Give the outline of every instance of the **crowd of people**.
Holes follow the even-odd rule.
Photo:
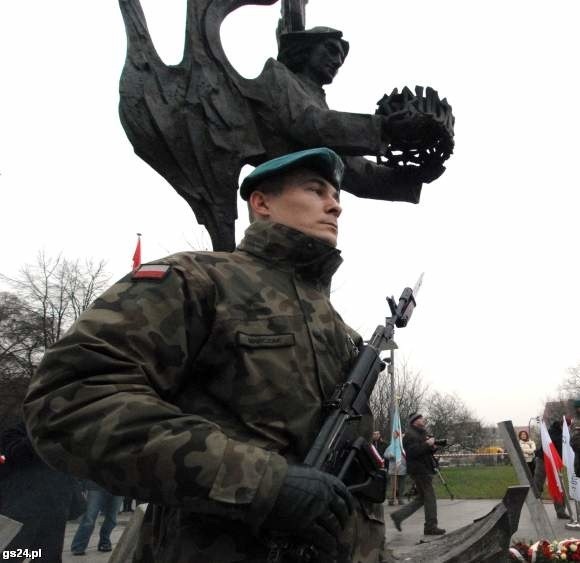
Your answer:
[[[523,454],[526,463],[532,477],[532,481],[539,494],[543,493],[546,480],[546,472],[543,449],[541,445],[537,446],[535,442],[530,438],[528,431],[522,429],[518,434],[519,444]],[[548,430],[549,437],[554,445],[559,456],[562,458],[562,450],[563,422],[560,416],[550,423]],[[554,500],[553,503],[557,518],[562,519],[570,519],[570,515],[567,513],[565,503]],[[572,417],[566,416],[566,422],[569,427],[572,425]]]

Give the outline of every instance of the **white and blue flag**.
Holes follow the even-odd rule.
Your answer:
[[[393,416],[392,432],[390,444],[386,449],[383,455],[385,458],[390,460],[389,467],[389,472],[392,472],[392,463],[394,466],[395,472],[398,472],[402,465],[406,463],[406,458],[403,446],[403,438],[400,417],[398,405],[395,405]]]

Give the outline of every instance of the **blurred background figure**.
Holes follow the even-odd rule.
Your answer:
[[[543,449],[540,447],[536,452],[534,478],[534,482],[539,492],[543,492],[546,475],[543,453]],[[560,457],[562,457],[562,430],[563,424],[561,419],[555,419],[548,429],[549,435]],[[571,517],[566,513],[565,504],[554,501],[554,506],[556,513],[558,519],[568,519]],[[571,422],[570,417],[565,417],[569,426]]]
[[[428,435],[426,429],[426,421],[421,413],[413,413],[409,416],[407,429],[402,441],[403,450],[405,454],[407,465],[407,470],[412,479],[418,495],[409,503],[396,511],[390,514],[393,523],[398,531],[402,531],[402,523],[423,506],[425,517],[424,535],[443,535],[446,531],[438,526],[436,494],[433,485],[433,478],[436,468],[433,455],[437,448],[434,437]]]
[[[123,497],[123,505],[122,512],[132,512],[134,511],[132,507],[133,502],[133,498],[131,497],[127,496]]]
[[[522,429],[518,434],[519,444],[521,449],[524,456],[525,461],[532,475],[534,474],[535,466],[536,445],[534,441],[530,440],[528,432]]]
[[[81,519],[77,530],[71,544],[71,550],[73,554],[78,556],[85,555],[90,538],[94,530],[97,518],[100,512],[103,512],[104,520],[100,527],[99,538],[97,549],[101,552],[108,552],[112,551],[112,545],[110,539],[111,534],[117,523],[117,515],[123,501],[123,497],[113,495],[92,481],[85,480],[87,491],[87,508]]]
[[[372,435],[371,445],[373,445],[379,454],[384,457],[384,453],[387,446],[386,441],[381,437],[381,431],[375,430]]]
[[[75,479],[71,476],[51,469],[40,459],[33,449],[27,435],[24,423],[20,421],[3,431],[0,437],[0,452],[7,459],[0,467],[0,513],[23,524],[22,528],[5,550],[42,550],[42,561],[49,563],[61,563],[66,523],[75,485]],[[10,558],[12,562],[23,561],[23,558]]]
[[[404,500],[407,469],[405,455],[401,455],[397,460],[396,454],[390,451],[388,447],[385,453],[385,458],[388,462],[388,473],[389,477],[388,492],[388,505],[405,505],[405,498]]]

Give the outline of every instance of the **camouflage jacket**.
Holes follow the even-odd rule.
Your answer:
[[[94,480],[115,493],[150,501],[135,561],[158,563],[265,561],[268,550],[259,526],[272,506],[285,475],[288,462],[301,462],[321,425],[321,403],[345,377],[355,355],[357,335],[347,327],[328,301],[330,279],[342,260],[337,249],[285,226],[268,223],[254,223],[234,253],[192,252],[171,255],[148,269],[160,277],[130,275],[108,289],[43,358],[25,400],[25,416],[35,447],[51,466]],[[381,543],[382,525],[372,532],[354,521],[349,532],[356,535],[355,544],[368,535]],[[362,547],[365,554],[375,553],[374,548]]]

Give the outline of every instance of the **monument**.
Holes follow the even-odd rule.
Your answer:
[[[232,250],[235,244],[234,226],[237,215],[237,192],[240,169],[246,164],[255,165],[291,151],[326,145],[342,155],[346,169],[343,189],[359,197],[418,203],[423,184],[437,179],[445,169],[443,164],[453,151],[454,119],[450,105],[431,88],[394,89],[391,94],[382,96],[374,113],[364,114],[332,111],[326,103],[324,86],[330,84],[347,57],[350,48],[341,31],[327,27],[305,28],[307,0],[281,0],[282,16],[277,29],[278,56],[267,60],[260,75],[252,80],[241,77],[226,58],[220,39],[220,25],[228,14],[244,5],[272,5],[278,0],[187,0],[184,55],[179,65],[166,66],[155,50],[139,0],[119,0],[127,34],[127,55],[120,83],[120,119],[137,155],[157,171],[184,198],[210,234],[214,250]],[[498,561],[507,554],[508,541],[518,525],[519,515],[528,487],[511,488],[502,502],[487,516],[404,556],[401,560],[450,562],[461,561]]]
[[[192,208],[198,221],[207,228],[215,250],[232,250],[235,244],[234,225],[237,215],[237,190],[240,171],[245,164],[255,165],[285,153],[310,147],[327,146],[339,153],[345,161],[344,189],[360,197],[418,203],[423,183],[431,182],[444,172],[443,163],[453,150],[453,117],[450,106],[432,88],[397,91],[383,98],[376,113],[362,114],[334,111],[328,108],[323,87],[331,83],[348,54],[349,46],[341,31],[326,27],[305,28],[305,0],[283,0],[281,21],[278,28],[279,56],[267,60],[261,74],[252,80],[241,77],[226,58],[218,31],[228,13],[244,5],[272,5],[277,0],[188,0],[183,60],[176,66],[165,65],[155,50],[139,0],[119,0],[128,40],[127,55],[120,83],[120,119],[137,155],[164,177]],[[375,163],[363,156],[377,157]]]

